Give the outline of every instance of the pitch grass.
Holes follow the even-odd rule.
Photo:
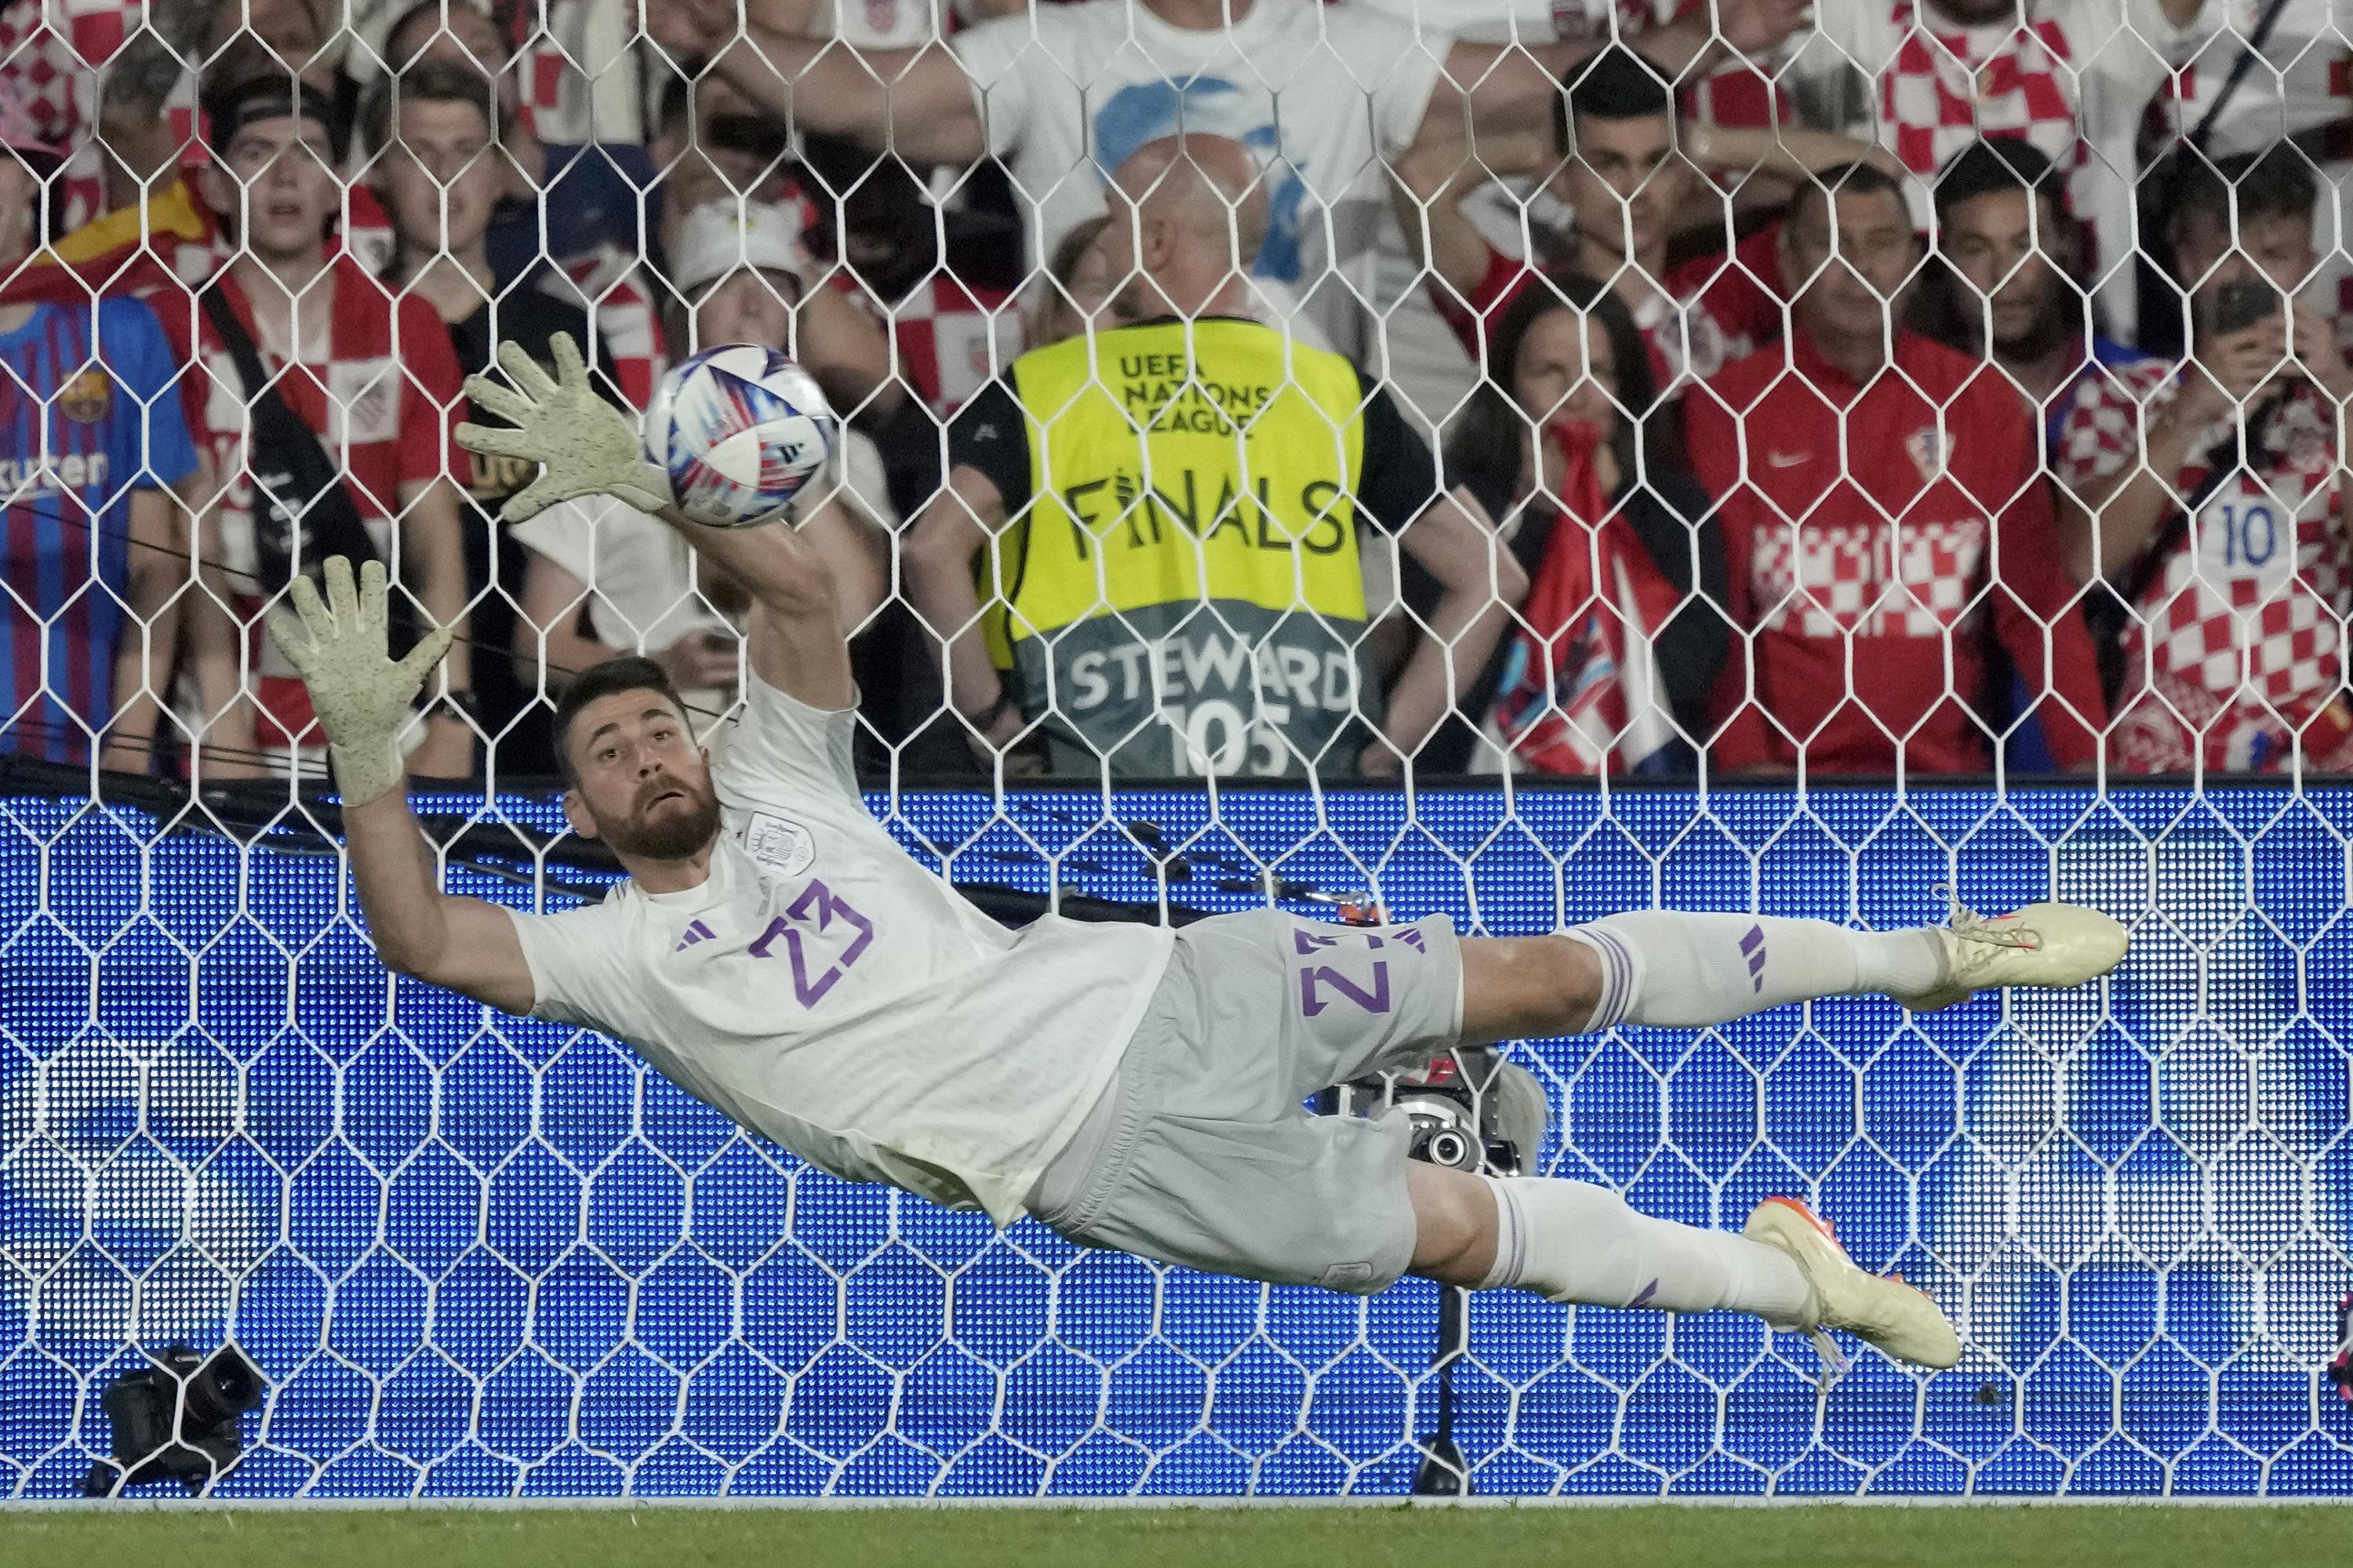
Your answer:
[[[1143,1509],[619,1510],[0,1511],[0,1563],[10,1568],[132,1568],[136,1564],[219,1563],[225,1568],[747,1568],[767,1564],[838,1568],[1337,1568],[1565,1563],[1607,1568],[1998,1568],[2017,1564],[2084,1565],[2088,1568],[2294,1568],[2353,1560],[2353,1506],[2275,1507],[1893,1506]]]

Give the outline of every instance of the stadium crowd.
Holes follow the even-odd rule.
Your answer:
[[[259,630],[290,579],[337,553],[391,565],[409,637],[424,617],[464,629],[412,734],[416,774],[502,783],[555,774],[546,720],[570,676],[614,652],[646,652],[712,716],[739,683],[741,597],[657,517],[574,502],[511,525],[499,510],[533,474],[457,446],[466,378],[513,340],[543,364],[569,334],[617,402],[643,407],[667,365],[729,341],[786,349],[825,387],[847,435],[797,519],[832,565],[860,673],[866,762],[918,777],[1630,775],[2353,768],[2347,644],[2353,569],[2342,480],[2353,254],[2338,236],[2353,125],[2353,42],[2308,0],[5,0],[0,20],[0,421],[8,447],[0,752],[164,776],[317,773],[324,752],[305,694]],[[1082,483],[1054,422],[1090,388],[1123,402],[1137,450]],[[1348,482],[1271,498],[1248,468],[1316,439],[1345,444]],[[1238,321],[1280,330],[1282,388],[1219,382],[1210,341]],[[1176,428],[1249,439],[1222,487],[1152,455]]]

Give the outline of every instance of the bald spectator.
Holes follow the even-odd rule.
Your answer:
[[[1445,493],[1429,447],[1405,425],[1390,398],[1338,355],[1297,345],[1246,315],[1249,268],[1270,227],[1268,190],[1247,148],[1229,138],[1199,135],[1148,142],[1118,169],[1104,240],[1117,312],[1134,321],[1031,351],[963,411],[950,432],[950,482],[920,520],[907,547],[908,590],[918,611],[948,645],[953,707],[983,760],[1042,738],[1057,770],[1136,777],[1395,774],[1430,736],[1484,662],[1525,581],[1474,500]],[[1430,626],[1384,703],[1361,665],[1366,628],[1384,607],[1367,602],[1361,534],[1388,529],[1441,587]]]

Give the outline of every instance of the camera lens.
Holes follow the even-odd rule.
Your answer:
[[[196,1430],[207,1429],[231,1421],[262,1404],[261,1383],[258,1372],[236,1351],[224,1348],[185,1380],[184,1398],[187,1425]]]
[[[1427,1159],[1436,1164],[1461,1169],[1470,1169],[1477,1164],[1477,1157],[1469,1138],[1458,1130],[1448,1128],[1433,1132],[1426,1145]]]

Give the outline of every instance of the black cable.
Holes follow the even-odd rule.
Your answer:
[[[192,789],[175,781],[121,774],[103,775],[103,795],[91,795],[85,768],[0,752],[0,793],[99,800],[143,810],[158,822],[162,836],[212,836],[276,853],[341,861],[341,810],[316,798],[327,791],[323,783],[299,789],[290,803],[279,779],[208,784]],[[603,842],[565,832],[550,834],[508,818],[486,824],[474,815],[427,809],[415,810],[420,826],[446,865],[517,885],[596,902],[624,869]],[[1042,894],[985,880],[951,885],[999,924],[1018,927],[1050,912],[1092,922],[1187,925],[1208,916],[1208,911],[1176,901],[1133,903],[1068,892]],[[605,878],[592,883],[547,874],[551,865]],[[1054,863],[1034,855],[1023,863],[1053,867]]]

